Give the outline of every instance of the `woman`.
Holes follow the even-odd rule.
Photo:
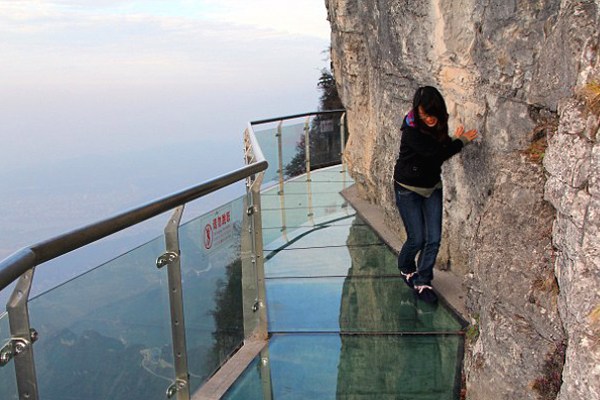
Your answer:
[[[398,257],[398,267],[404,280],[415,292],[419,298],[427,302],[435,302],[437,297],[431,286],[434,266],[439,249],[442,229],[442,198],[441,167],[443,162],[459,152],[465,144],[477,138],[477,130],[465,131],[463,125],[457,128],[452,139],[448,133],[448,114],[444,99],[436,88],[428,86],[418,88],[414,96],[412,110],[405,116],[402,126],[402,135],[399,155],[394,170],[394,184],[397,206],[406,231],[407,237]],[[420,253],[416,264],[414,258]]]

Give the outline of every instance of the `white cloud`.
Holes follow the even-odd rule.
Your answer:
[[[294,1],[268,0],[255,0],[251,1],[243,0],[205,0],[205,4],[213,6],[215,10],[210,17],[238,24],[266,27],[289,34],[313,36],[319,38],[329,40],[330,30],[326,17],[325,0],[308,0]]]
[[[23,159],[19,154],[21,148],[36,148],[41,158],[46,148],[69,148],[73,153],[84,144],[99,148],[117,143],[160,141],[165,131],[171,137],[197,135],[199,130],[213,132],[228,123],[230,133],[249,120],[313,110],[317,103],[316,85],[320,69],[326,66],[323,53],[330,41],[311,28],[309,15],[320,14],[315,20],[324,20],[326,11],[319,0],[307,9],[295,24],[281,24],[295,12],[289,5],[281,16],[272,15],[282,8],[264,0],[256,0],[257,12],[271,4],[270,11],[263,16],[252,14],[245,3],[235,0],[218,1],[156,0],[139,1],[57,0],[53,1],[1,0],[0,5],[0,85],[4,93],[0,101],[0,141],[13,158],[0,160],[5,165]],[[149,126],[162,133],[149,140]],[[195,128],[169,129],[178,122]],[[241,18],[247,10],[249,18]],[[219,109],[229,110],[220,115]],[[163,116],[162,112],[176,117]]]
[[[230,23],[273,30],[281,33],[329,39],[329,26],[326,20],[325,0],[304,0],[291,2],[278,0],[145,0],[56,0],[51,1],[29,0],[3,0],[0,4],[0,19],[5,20],[39,22],[50,18],[55,19],[70,14],[87,15],[138,15],[160,17],[180,17],[199,20],[210,20],[222,23]]]
[[[204,76],[244,74],[253,68],[263,68],[263,60],[274,61],[272,68],[291,64],[285,57],[299,58],[295,52],[312,51],[317,53],[325,49],[329,40],[323,36],[323,25],[327,25],[322,0],[306,0],[302,6],[264,0],[258,0],[249,4],[238,0],[208,1],[122,1],[100,0],[93,1],[57,0],[49,2],[31,0],[11,1],[0,2],[0,34],[4,37],[0,47],[0,56],[5,61],[0,67],[0,83],[97,82],[131,82],[189,80],[201,80]],[[296,67],[301,68],[304,61],[299,61]],[[319,54],[315,54],[316,59],[323,57]]]

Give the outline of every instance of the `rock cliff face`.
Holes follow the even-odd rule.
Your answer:
[[[600,169],[600,146],[597,142],[598,113],[591,110],[580,94],[600,77],[598,51],[599,1],[545,0],[528,1],[514,0],[381,0],[370,2],[355,0],[326,0],[332,31],[332,60],[339,91],[347,111],[350,135],[345,157],[363,196],[385,208],[389,223],[401,233],[401,224],[395,208],[391,177],[400,142],[400,125],[418,85],[436,85],[445,96],[451,117],[450,130],[460,123],[479,129],[481,137],[444,166],[445,226],[439,268],[449,268],[464,277],[472,320],[478,324],[480,333],[466,357],[467,397],[476,400],[555,398],[553,384],[560,387],[558,400],[600,399]],[[549,359],[559,360],[550,367]]]

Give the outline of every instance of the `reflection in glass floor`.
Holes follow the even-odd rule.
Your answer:
[[[298,178],[285,184],[283,195],[278,195],[279,187],[270,188],[262,197],[263,213],[265,268],[269,330],[271,337],[268,345],[223,398],[230,399],[380,399],[454,400],[459,398],[463,341],[461,321],[442,303],[431,305],[418,301],[398,275],[395,256],[338,193],[352,182],[339,166],[313,172],[310,184]]]

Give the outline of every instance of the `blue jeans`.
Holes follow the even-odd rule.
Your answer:
[[[416,272],[413,281],[414,285],[430,285],[433,278],[433,270],[440,246],[442,227],[442,189],[436,189],[429,198],[424,197],[403,187],[396,186],[395,192],[396,196],[396,203],[406,231],[407,239],[403,245],[398,258],[398,267],[402,273]],[[415,258],[419,252],[419,257],[415,264]]]

